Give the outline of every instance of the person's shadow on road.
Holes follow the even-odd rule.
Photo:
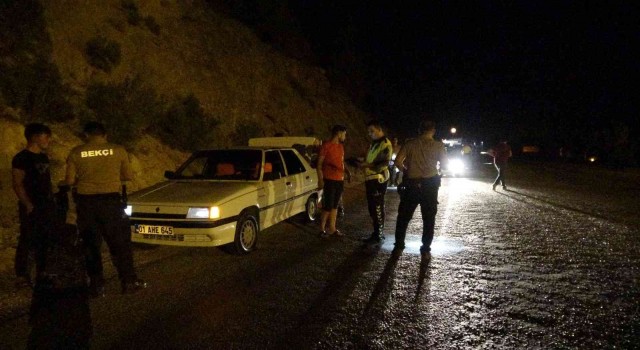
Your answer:
[[[371,294],[363,312],[363,316],[366,320],[373,313],[378,305],[382,312],[390,296],[392,289],[393,276],[395,275],[395,270],[401,254],[401,251],[394,251],[390,256]]]
[[[423,293],[423,287],[424,289],[424,294],[428,295],[430,291],[430,285],[431,279],[430,266],[431,258],[430,254],[422,255],[418,277],[418,282],[416,290],[415,298],[415,302],[418,303],[420,297]],[[426,289],[425,286],[425,281],[426,283]]]
[[[542,209],[550,209],[535,202],[525,200],[525,198],[531,200],[549,205],[553,207],[558,208],[577,213],[598,218],[600,219],[611,220],[611,218],[597,213],[584,210],[576,208],[566,205],[551,201],[550,200],[534,196],[511,189],[507,189],[500,192],[496,192],[504,196],[506,196],[517,201],[538,207]]]

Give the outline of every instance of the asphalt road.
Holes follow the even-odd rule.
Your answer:
[[[294,219],[265,230],[259,238],[259,249],[248,256],[232,256],[218,249],[160,247],[135,250],[138,273],[149,282],[150,288],[136,295],[120,295],[111,268],[106,297],[91,302],[94,331],[93,349],[286,349],[421,349],[572,348],[577,349],[640,348],[640,221],[637,212],[640,207],[640,175],[638,171],[617,172],[574,165],[521,163],[510,168],[509,191],[491,191],[491,172],[480,172],[469,178],[445,178],[440,193],[435,239],[429,259],[419,255],[421,223],[418,209],[408,231],[407,248],[399,256],[391,253],[398,197],[394,190],[387,192],[387,242],[379,249],[363,249],[358,241],[371,231],[362,184],[346,191],[346,218],[337,225],[348,237],[320,240],[315,226]],[[29,330],[26,314],[28,296],[6,292],[0,293],[0,349],[23,349]]]

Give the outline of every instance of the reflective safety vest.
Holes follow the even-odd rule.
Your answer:
[[[381,139],[373,141],[370,146],[366,158],[366,162],[375,166],[365,169],[365,175],[367,179],[371,176],[376,175],[381,175],[384,177],[384,181],[389,178],[388,169],[389,161],[391,160],[393,152],[393,148],[390,140],[386,137],[382,137]]]

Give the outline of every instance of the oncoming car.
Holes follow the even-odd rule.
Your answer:
[[[317,173],[295,149],[287,147],[237,147],[237,148],[197,151],[175,172],[165,171],[165,181],[130,195],[126,211],[130,216],[132,241],[151,244],[187,246],[227,246],[232,251],[243,255],[255,249],[259,232],[297,214],[303,213],[310,222],[316,219],[321,192],[318,188]]]
[[[470,167],[469,162],[469,157],[464,155],[462,151],[462,147],[457,147],[453,146],[446,148],[447,152],[447,160],[440,166],[439,170],[442,175],[446,176],[450,176],[457,177],[466,175]]]

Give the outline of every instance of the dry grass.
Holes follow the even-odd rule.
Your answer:
[[[334,92],[323,70],[308,66],[280,54],[262,41],[249,29],[238,22],[201,7],[200,2],[152,1],[138,1],[139,12],[143,17],[152,16],[160,28],[159,35],[155,34],[142,25],[133,26],[127,23],[126,12],[121,9],[119,0],[95,2],[55,0],[46,3],[46,14],[54,49],[54,58],[67,82],[82,91],[91,81],[121,81],[127,77],[136,76],[146,80],[157,89],[158,95],[170,97],[194,93],[209,114],[220,119],[222,123],[216,131],[220,147],[235,143],[229,137],[241,126],[250,123],[259,125],[263,135],[271,135],[277,132],[299,136],[311,127],[325,138],[331,125],[338,123],[348,124],[356,150],[364,147],[365,115],[351,104],[348,99]],[[86,62],[83,51],[86,42],[98,34],[119,43],[122,49],[122,62],[108,75],[91,67]]]

